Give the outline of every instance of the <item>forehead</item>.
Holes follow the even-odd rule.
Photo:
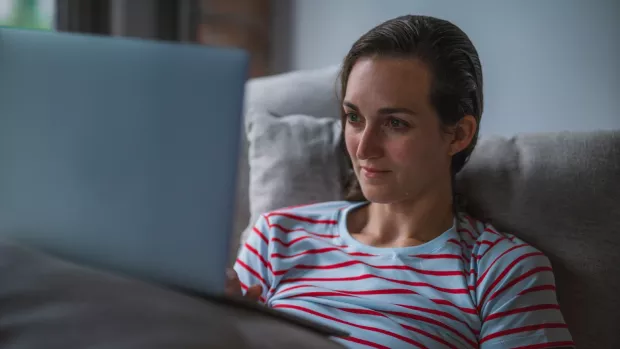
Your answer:
[[[431,80],[431,73],[425,64],[421,60],[410,58],[362,58],[355,63],[348,78],[346,91],[345,100],[363,108],[363,106],[380,108],[388,106],[403,107],[421,107],[428,106]]]

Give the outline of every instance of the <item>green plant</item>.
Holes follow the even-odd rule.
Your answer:
[[[12,4],[7,6],[7,9],[10,9],[8,16],[4,18],[0,18],[0,26],[6,26],[32,29],[51,30],[54,26],[54,12],[49,10],[53,9],[55,2],[54,0],[12,0]],[[3,1],[11,1],[11,0],[0,0]]]

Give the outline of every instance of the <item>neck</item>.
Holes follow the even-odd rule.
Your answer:
[[[402,247],[419,245],[432,240],[453,226],[453,199],[450,186],[446,186],[448,190],[429,190],[414,199],[388,204],[372,203],[367,206],[361,222],[359,231],[366,243],[379,247]]]

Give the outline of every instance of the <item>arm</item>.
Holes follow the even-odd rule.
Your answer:
[[[481,349],[509,348],[574,348],[574,344],[564,320],[558,304],[555,289],[555,280],[550,262],[541,252],[517,239],[513,242],[507,239],[482,255],[478,265],[478,276],[476,285],[478,308],[483,322],[479,341]]]
[[[270,247],[269,241],[270,229],[264,216],[261,216],[250,233],[246,241],[242,246],[234,266],[234,269],[237,274],[244,295],[249,288],[255,285],[260,285],[263,290],[258,298],[261,302],[266,303],[268,294],[273,282],[273,275],[271,271],[271,265],[269,261]]]

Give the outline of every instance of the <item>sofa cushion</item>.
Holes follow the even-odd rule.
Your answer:
[[[339,118],[340,102],[338,98],[339,87],[337,81],[337,77],[340,67],[335,65],[323,69],[295,71],[288,73],[251,79],[246,85],[246,122],[252,122],[252,114],[248,114],[247,111],[254,109],[269,111],[272,115],[281,116],[296,114],[303,114],[318,117],[324,117]]]
[[[247,123],[247,134],[249,145],[250,182],[249,189],[251,218],[248,227],[243,235],[242,242],[260,215],[266,212],[284,207],[317,202],[338,200],[342,197],[341,172],[343,158],[339,150],[340,134],[340,120],[332,118],[318,118],[306,115],[290,115],[279,117],[261,110],[248,111],[252,121]]]
[[[255,113],[250,110],[263,110],[276,117],[285,115],[300,114],[324,118],[339,118],[340,103],[338,97],[337,77],[340,66],[332,66],[325,68],[313,70],[296,71],[270,76],[255,78],[248,81],[245,90],[245,109],[244,114],[246,125],[251,122]],[[240,156],[238,164],[238,175],[236,195],[236,209],[231,250],[231,264],[234,260],[241,234],[246,227],[250,219],[249,176],[248,141],[244,130],[240,130],[241,134],[241,143]]]
[[[500,229],[511,232],[542,250],[552,261],[557,283],[557,294],[564,315],[578,348],[620,348],[620,339],[616,328],[620,321],[620,155],[620,131],[602,131],[577,133],[568,132],[521,135],[510,139],[494,138],[481,142],[458,178],[458,190],[465,195],[469,209],[474,215],[487,219]]]

